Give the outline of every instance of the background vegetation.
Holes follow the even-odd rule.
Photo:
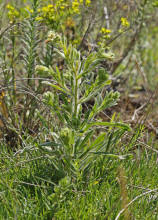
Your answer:
[[[158,91],[157,82],[157,40],[158,36],[157,21],[158,0],[110,0],[36,0],[6,1],[0,0],[0,7],[0,127],[1,148],[0,165],[1,170],[0,179],[0,219],[99,219],[145,219],[158,219],[158,159],[157,126],[157,95]]]

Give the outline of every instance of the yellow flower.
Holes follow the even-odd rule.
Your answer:
[[[123,16],[121,19],[121,25],[124,27],[129,27],[130,25],[129,21],[125,18]]]
[[[103,38],[106,39],[110,38],[111,29],[110,31],[110,29],[102,28],[101,27],[101,31],[100,31],[102,35]]]
[[[14,10],[14,7],[9,4],[7,4],[6,8],[10,10]]]
[[[10,21],[10,22],[14,22],[16,19],[17,18],[21,17],[20,16],[19,10],[18,12],[11,4],[9,4],[5,7],[8,9],[8,17]]]
[[[111,33],[111,30],[110,29],[102,28],[100,32],[103,34],[107,34]]]
[[[86,0],[85,2],[86,6],[90,6],[91,2],[91,0]]]
[[[74,13],[79,14],[80,12],[79,8],[80,4],[78,1],[79,0],[74,0],[72,3],[72,9]]]
[[[30,12],[31,13],[33,13],[33,10],[29,7],[31,6],[26,6],[26,10]]]
[[[60,9],[62,9],[62,10],[66,7],[62,5],[61,7],[60,5]]]
[[[46,6],[41,8],[42,9],[38,9],[38,11],[40,14],[40,21],[42,17],[43,20],[43,18],[49,21],[50,21],[54,20],[55,16],[55,10],[53,5],[51,4],[50,4]]]
[[[34,19],[37,21],[42,21],[43,19],[44,18],[39,16]]]
[[[46,7],[49,9],[51,9],[55,7],[51,4],[50,4]]]

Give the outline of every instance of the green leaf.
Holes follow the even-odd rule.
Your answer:
[[[89,151],[93,148],[95,148],[95,147],[100,145],[100,144],[104,142],[106,134],[107,133],[102,133],[102,134],[98,136],[92,144],[80,155],[80,159],[87,155]]]
[[[78,147],[78,149],[82,149],[88,141],[88,139],[89,141],[92,136],[94,132],[92,129],[91,131],[87,133],[87,134],[81,143]]]
[[[92,85],[91,88],[89,88],[90,91],[91,92],[85,95],[79,100],[78,104],[80,104],[86,102],[96,95],[96,93],[97,95],[99,91],[105,86],[111,84],[111,80],[107,80],[107,81],[98,86],[95,86],[95,84]],[[92,87],[92,92],[91,90]]]
[[[98,136],[90,147],[91,150],[94,146],[95,147],[104,141],[106,134],[107,133],[102,133],[102,134]]]
[[[47,81],[43,81],[42,83],[50,86],[57,90],[58,90],[66,94],[70,95],[69,91],[67,91],[67,90],[62,88]]]
[[[99,82],[100,83],[104,82],[108,80],[108,75],[107,71],[103,68],[100,68],[98,72],[98,76]]]
[[[84,130],[85,131],[94,126],[100,126],[98,127],[102,126],[111,127],[116,127],[127,130],[127,131],[131,131],[131,129],[129,125],[123,123],[115,122],[117,123],[111,122],[91,122],[93,123],[89,123]]]
[[[54,142],[45,142],[38,145],[41,146],[49,146],[56,147],[60,145]]]
[[[90,153],[99,155],[103,155],[111,157],[118,159],[125,160],[123,159],[127,159],[125,158],[130,156],[131,158],[133,155],[132,154],[122,155],[108,154],[104,152],[91,152],[93,151],[89,152]]]
[[[56,51],[64,60],[66,58],[64,53],[63,53],[56,48],[53,50]]]

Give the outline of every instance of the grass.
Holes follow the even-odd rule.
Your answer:
[[[1,86],[0,92],[0,135],[1,141],[0,170],[0,219],[31,219],[51,220],[60,219],[77,219],[101,219],[114,220],[123,219],[158,220],[158,158],[156,114],[157,103],[153,102],[157,95],[157,91],[153,92],[156,81],[152,84],[153,71],[156,67],[157,50],[150,48],[157,40],[148,47],[138,50],[142,41],[150,42],[157,30],[156,28],[151,34],[150,23],[155,24],[155,20],[151,18],[149,14],[156,16],[156,12],[149,1],[138,1],[135,6],[131,3],[125,6],[122,0],[118,3],[111,1],[105,5],[103,1],[85,3],[80,1],[79,5],[68,0],[64,2],[56,0],[53,5],[51,1],[29,0],[22,3],[11,1],[7,7],[1,0],[0,16],[6,21],[1,25],[0,40]],[[139,110],[133,119],[135,108],[131,107],[129,112],[128,106],[132,105],[131,94],[134,88],[142,88],[146,87],[140,95],[143,101],[143,96],[152,96],[141,109],[142,104],[137,101]],[[150,65],[145,64],[144,68],[148,70],[148,75],[140,65],[149,59]],[[104,24],[106,15],[110,23]],[[144,33],[148,33],[148,39],[144,39]],[[139,60],[133,60],[140,55]],[[126,92],[122,95],[121,89]],[[117,105],[120,99],[122,104]],[[142,26],[146,22],[147,26]],[[129,82],[126,86],[124,82]],[[92,23],[92,14],[94,18]]]
[[[157,188],[158,170],[156,161],[157,159],[153,153],[148,152],[148,157],[145,153],[141,153],[140,157],[136,155],[136,160],[126,160],[122,161],[118,160],[105,159],[103,166],[101,168],[99,162],[94,165],[94,169],[93,174],[89,174],[89,178],[87,182],[72,183],[70,178],[66,177],[55,184],[55,180],[60,179],[59,174],[55,173],[51,162],[46,155],[42,154],[35,149],[32,149],[30,155],[30,148],[25,152],[17,154],[2,150],[1,157],[1,175],[0,194],[1,198],[0,207],[1,219],[52,219],[54,215],[54,219],[115,219],[120,210],[131,201],[135,198],[147,192],[147,194],[139,198],[128,207],[129,219],[133,218],[138,219],[157,219],[157,209],[158,205],[157,194]],[[125,220],[124,212],[120,217]],[[127,204],[123,204],[126,197]],[[155,190],[155,191],[148,193],[151,190]],[[124,184],[122,179],[125,179]]]

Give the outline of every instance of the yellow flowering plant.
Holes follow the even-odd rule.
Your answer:
[[[38,10],[39,15],[36,19],[39,21],[41,21],[45,22],[51,26],[52,27],[59,28],[59,26],[63,25],[66,20],[75,15],[79,15],[80,14],[82,9],[84,6],[89,7],[91,3],[91,1],[90,0],[86,0],[85,2],[82,0],[72,0],[74,1],[66,0],[56,0],[52,2],[54,3],[47,4],[43,4],[43,7],[40,7]]]
[[[38,6],[36,14],[36,20],[39,24],[44,25],[49,29],[51,29],[55,30],[59,32],[62,32],[73,45],[79,45],[81,42],[82,38],[81,25],[83,26],[82,29],[86,23],[86,19],[83,23],[82,17],[86,11],[90,9],[91,4],[91,0],[52,0],[37,0],[38,4]],[[18,21],[23,21],[28,18],[29,19],[33,13],[33,7],[32,2],[34,1],[29,2],[26,0],[21,2],[21,7],[15,6],[14,2],[11,2],[7,7],[7,12],[8,18],[11,23]]]
[[[10,22],[11,23],[21,20],[19,21],[22,21],[27,18],[31,18],[30,17],[33,12],[33,10],[32,6],[31,6],[27,4],[23,7],[17,8],[12,4],[8,4],[6,7],[7,11],[7,15]]]
[[[20,16],[20,12],[14,7],[10,4],[9,4],[5,7],[8,9],[8,13],[7,14],[9,19],[11,23],[15,22]]]

